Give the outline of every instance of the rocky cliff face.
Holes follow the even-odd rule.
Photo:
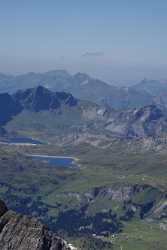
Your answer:
[[[14,99],[18,101],[24,109],[26,109],[31,110],[37,112],[44,110],[54,110],[61,107],[62,105],[69,106],[69,107],[77,105],[77,99],[72,96],[71,94],[63,92],[52,92],[49,90],[41,86],[38,86],[38,87],[30,89],[28,89],[25,91],[19,91],[14,95]]]
[[[106,124],[105,129],[108,130],[114,134],[127,138],[127,137],[134,138],[154,137],[162,135],[164,132],[166,135],[167,129],[167,122],[166,117],[163,113],[161,109],[160,109],[154,105],[149,105],[151,106],[146,106],[142,108],[136,109],[131,109],[127,111],[119,112],[115,113],[114,117],[109,118]]]
[[[93,145],[106,144],[106,141],[111,141],[110,138],[136,139],[141,138],[155,138],[167,136],[167,112],[156,105],[143,106],[145,107],[119,111],[114,110],[108,107],[101,106],[91,102],[86,101],[82,101],[65,92],[53,92],[41,86],[23,91],[18,91],[15,95],[4,94],[0,94],[0,126],[9,125],[7,131],[17,130],[15,132],[24,130],[27,133],[39,134],[39,127],[43,138],[44,133],[47,135],[53,133],[53,136],[57,136],[56,140],[59,144],[63,142],[64,144],[85,142],[88,143],[93,143]],[[5,132],[1,127],[0,134],[3,136]],[[66,132],[64,137],[64,131]]]
[[[17,100],[13,100],[15,99],[10,95],[6,93],[2,94],[0,94],[0,124],[3,125],[9,121],[12,117],[16,115],[22,111],[22,108],[20,104]]]
[[[31,218],[26,216],[20,215],[8,210],[5,204],[0,200],[0,249],[3,250],[71,250],[75,249],[62,239],[58,237],[54,234],[48,230],[48,228],[35,218]]]

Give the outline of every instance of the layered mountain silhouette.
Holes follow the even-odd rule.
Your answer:
[[[38,128],[50,131],[54,134],[59,132],[59,136],[63,136],[61,132],[65,130],[66,135],[73,133],[79,136],[86,133],[93,134],[97,136],[110,134],[110,136],[126,138],[158,137],[167,134],[167,123],[166,114],[163,109],[155,105],[150,105],[139,108],[131,109],[120,111],[99,105],[92,102],[85,101],[75,98],[72,94],[64,92],[53,92],[39,85],[38,87],[25,90],[26,91],[21,90],[12,95],[6,94],[0,94],[0,125],[2,126],[8,124],[11,120],[16,121],[17,129],[20,130],[23,126],[22,122],[24,122],[25,129],[38,129]],[[5,133],[4,129],[1,127],[1,134]],[[19,123],[16,119],[19,114]],[[35,119],[35,126],[34,124]]]
[[[25,90],[29,88],[33,88],[39,86],[39,85],[47,88],[52,91],[61,92],[67,92],[72,94],[77,98],[85,100],[92,101],[98,104],[104,104],[116,109],[123,109],[136,108],[154,104],[163,106],[167,107],[167,81],[148,80],[146,79],[135,85],[127,88],[119,87],[107,83],[98,79],[93,78],[86,74],[80,73],[73,75],[64,70],[55,70],[44,73],[35,73],[31,72],[27,74],[15,76],[9,75],[0,74],[0,92],[4,92],[13,93],[20,89]]]
[[[71,94],[63,92],[55,92],[57,93],[52,92],[45,88],[40,86],[37,87],[29,90],[15,92],[17,93],[13,95],[6,93],[4,93],[0,94],[0,124],[3,125],[5,124],[15,116],[20,113],[25,109],[30,110],[36,112],[44,110],[54,110],[59,108],[63,105],[68,106],[73,106],[77,105],[77,99],[72,96]]]
[[[14,99],[21,105],[23,109],[27,109],[38,112],[38,111],[45,110],[53,110],[61,107],[61,105],[66,105],[73,106],[77,105],[77,99],[72,96],[71,94],[63,92],[57,92],[55,93],[41,86],[38,86],[38,87],[24,91],[19,91],[15,94],[13,96]]]

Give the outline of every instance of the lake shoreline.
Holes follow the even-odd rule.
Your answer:
[[[52,158],[54,159],[55,158],[59,159],[63,159],[63,158],[75,160],[76,162],[79,161],[79,158],[71,156],[62,156],[64,155],[61,156],[57,155],[59,156],[55,155],[57,156],[52,155],[38,154],[27,154],[26,156],[30,157],[34,157],[49,158],[53,159]]]
[[[28,155],[25,155],[33,160],[42,161],[46,161],[49,165],[53,166],[62,167],[72,167],[77,166],[78,168],[78,166],[77,162],[80,160],[75,157],[69,156],[53,155],[37,154],[26,154]]]

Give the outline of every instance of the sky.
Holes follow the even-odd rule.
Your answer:
[[[130,84],[138,81],[144,78],[159,79],[167,79],[167,0],[72,0],[0,0],[0,72],[6,73],[17,74],[23,73],[31,71],[40,72],[57,69],[65,69],[72,73],[80,71],[116,84]]]

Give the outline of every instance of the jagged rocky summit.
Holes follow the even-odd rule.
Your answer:
[[[0,200],[0,250],[77,250],[65,241],[50,231],[49,231],[47,227],[41,223],[38,219],[31,217],[14,213],[13,211],[8,210],[4,202]]]

